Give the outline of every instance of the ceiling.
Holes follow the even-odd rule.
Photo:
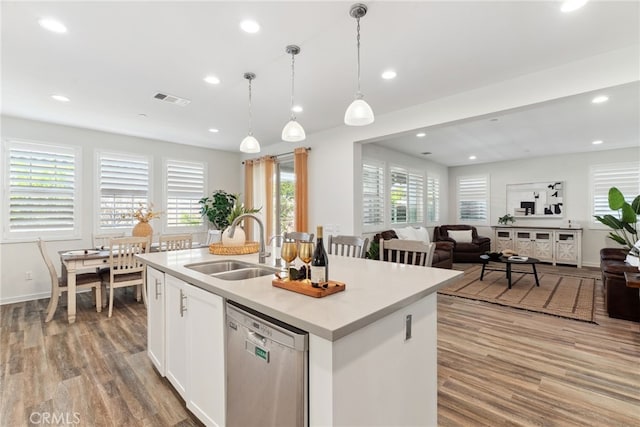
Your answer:
[[[2,1],[2,114],[236,152],[248,129],[248,86],[242,75],[250,70],[258,75],[253,84],[253,132],[263,145],[279,143],[281,130],[289,117],[291,58],[285,51],[286,44],[298,44],[302,51],[296,58],[295,101],[305,109],[297,118],[308,134],[342,126],[344,112],[356,90],[355,20],[348,15],[351,2],[163,2],[12,2]],[[591,2],[573,14],[560,13],[558,1],[510,2],[370,2],[368,14],[361,20],[362,90],[377,116],[621,48],[640,45],[639,2]],[[578,97],[427,130],[428,135],[415,145],[415,133],[397,136],[383,143],[412,154],[431,150],[431,159],[449,165],[453,154],[475,154],[479,161],[495,160],[530,155],[544,143],[555,152],[575,152],[584,141],[607,138],[619,145],[638,140],[638,85],[612,89],[610,102],[598,106],[599,112],[609,109],[604,118],[595,116],[593,105]],[[55,17],[67,26],[69,32],[57,35],[38,26],[41,17]],[[180,106],[153,99],[157,91],[191,100],[187,106]],[[239,22],[247,17],[257,20],[262,27],[257,34],[241,32]],[[398,73],[394,80],[383,80],[380,73],[391,68]],[[52,94],[63,94],[71,100],[63,104],[50,98]],[[211,73],[221,80],[213,86],[202,80]],[[612,128],[597,135],[602,126]]]

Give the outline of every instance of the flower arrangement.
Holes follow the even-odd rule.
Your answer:
[[[123,218],[126,217],[131,217],[136,219],[140,222],[147,223],[152,219],[158,218],[163,212],[157,212],[153,210],[154,206],[152,203],[147,204],[140,202],[139,207],[132,212],[128,214],[123,214]]]
[[[511,215],[510,214],[506,214],[503,216],[498,218],[498,223],[501,224],[508,225],[509,222],[513,223],[515,222],[515,218]]]

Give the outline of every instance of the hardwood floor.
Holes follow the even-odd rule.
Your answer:
[[[438,343],[439,425],[444,426],[519,425],[528,426],[640,426],[640,324],[607,318],[603,305],[602,290],[599,286],[596,295],[597,325],[448,296],[438,296]],[[159,377],[146,354],[146,314],[143,304],[136,303],[132,291],[117,291],[113,317],[109,319],[105,312],[95,313],[89,294],[78,295],[78,317],[75,324],[67,325],[64,304],[60,306],[53,320],[44,324],[47,299],[0,306],[0,426],[46,425],[119,426],[191,426],[200,424],[187,410],[166,380]]]

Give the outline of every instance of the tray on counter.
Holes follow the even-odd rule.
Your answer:
[[[347,288],[344,283],[331,280],[324,283],[328,286],[326,287],[315,288],[311,286],[310,282],[302,281],[294,281],[276,278],[272,280],[272,285],[281,288],[316,298],[320,298],[339,292],[343,291]]]

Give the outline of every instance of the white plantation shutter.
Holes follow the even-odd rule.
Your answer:
[[[391,198],[390,203],[392,224],[413,223],[423,222],[424,202],[424,177],[422,173],[408,170],[404,168],[394,166],[390,168],[391,184]]]
[[[592,211],[592,215],[601,215],[611,214],[617,217],[619,213],[610,210],[608,202],[608,192],[611,187],[617,187],[623,194],[627,202],[631,203],[636,196],[640,193],[640,163],[636,162],[624,163],[598,165],[591,166]],[[599,223],[592,216],[592,223]]]
[[[439,202],[440,194],[440,182],[439,177],[434,175],[435,176],[427,176],[427,219],[429,222],[436,223],[440,221],[439,215],[440,213],[440,206]]]
[[[362,204],[363,210],[363,225],[370,226],[383,225],[385,220],[384,215],[384,163],[367,160],[363,162],[362,178],[363,194]]]
[[[120,154],[102,153],[99,156],[99,174],[100,212],[99,223],[101,229],[127,228],[132,226],[136,223],[135,219],[125,215],[130,214],[142,204],[147,205],[149,196],[149,160],[145,157],[134,157]]]
[[[488,180],[487,176],[471,176],[467,177],[458,177],[458,219],[460,222],[479,223],[486,223],[488,218]]]
[[[7,176],[8,190],[5,194],[5,208],[8,213],[8,222],[4,228],[5,237],[10,239],[14,237],[32,235],[42,236],[78,234],[77,219],[78,215],[76,201],[80,192],[77,183],[78,169],[76,163],[79,156],[79,149],[54,145],[9,141],[7,145]]]
[[[203,220],[200,214],[200,206],[198,202],[204,196],[205,190],[205,165],[202,163],[196,163],[168,160],[166,171],[167,205],[166,215],[168,227],[183,227],[187,226],[198,227],[203,224]]]

